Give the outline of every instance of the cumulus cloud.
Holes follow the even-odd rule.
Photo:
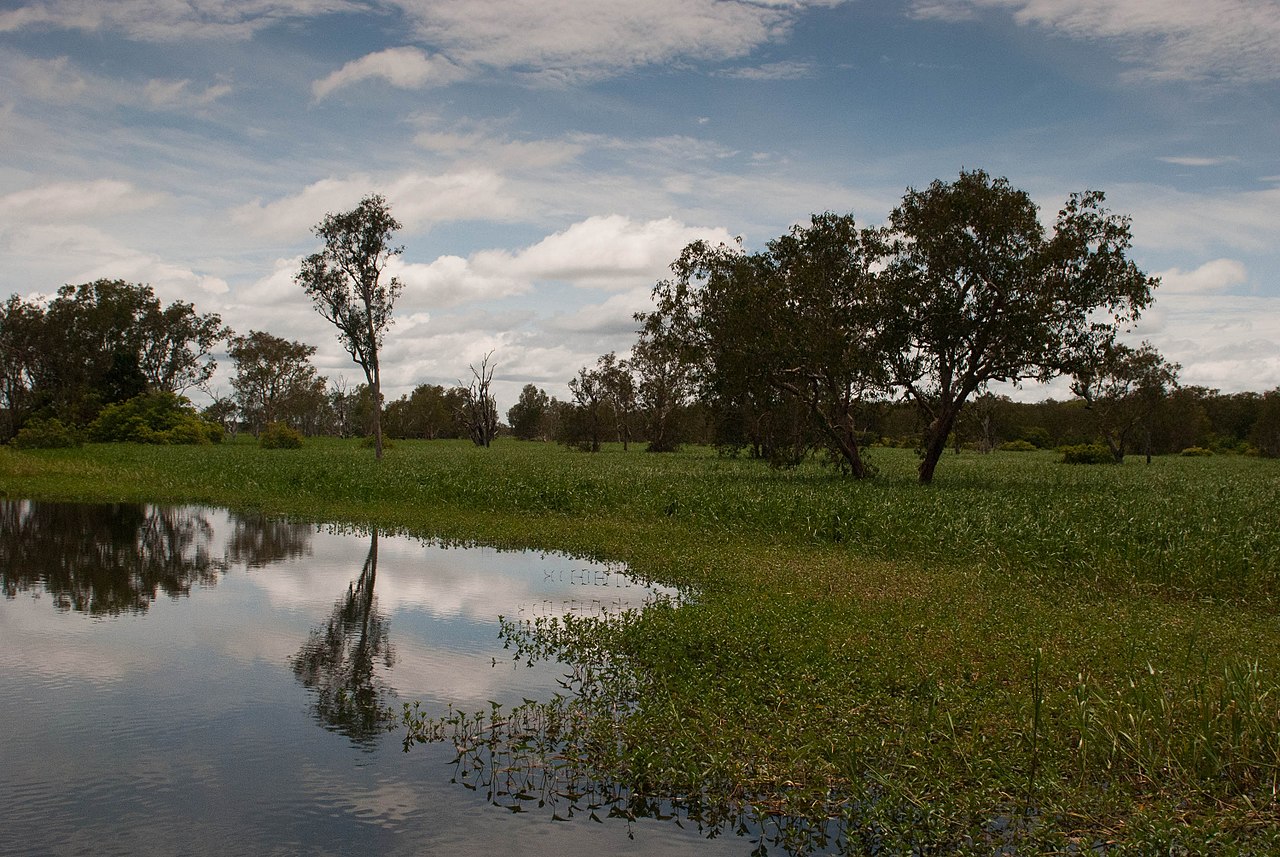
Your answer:
[[[255,201],[235,208],[231,213],[232,221],[261,235],[295,239],[308,235],[311,228],[328,213],[352,209],[369,193],[382,193],[386,198],[394,215],[409,232],[419,231],[439,222],[463,220],[511,220],[519,214],[522,203],[508,192],[503,177],[492,170],[477,168],[438,174],[411,172],[385,180],[359,173],[343,178],[328,178],[310,184],[297,194],[270,202]]]
[[[1265,82],[1280,78],[1280,3],[1275,0],[1147,0],[1141,3],[1130,0],[917,0],[911,10],[918,19],[957,20],[972,17],[977,10],[993,9],[1011,12],[1016,22],[1077,38],[1114,39],[1126,61],[1133,63],[1143,76],[1160,80],[1216,80],[1230,82]]]
[[[1181,364],[1180,380],[1185,384],[1206,386],[1227,392],[1268,390],[1280,384],[1280,298],[1217,294],[1173,293],[1157,301],[1156,312],[1143,315],[1132,334],[1134,339],[1149,338],[1167,358]]]
[[[617,291],[641,285],[650,286],[667,272],[667,267],[685,245],[699,239],[717,243],[732,241],[732,236],[722,228],[690,227],[671,218],[639,222],[620,215],[590,217],[514,254],[500,251],[479,254],[476,262],[490,268],[505,268],[517,276],[535,280],[566,281],[578,286]]]
[[[444,57],[429,55],[414,47],[396,47],[366,55],[350,62],[312,85],[313,96],[317,100],[323,99],[337,89],[365,80],[380,79],[400,89],[417,89],[429,86],[441,86],[455,81],[463,77],[464,71]]]
[[[1156,295],[1169,294],[1211,294],[1224,292],[1234,286],[1248,282],[1248,273],[1246,267],[1240,261],[1222,258],[1207,262],[1193,270],[1185,271],[1175,267],[1158,273],[1161,283]]]

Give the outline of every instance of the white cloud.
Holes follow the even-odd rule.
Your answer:
[[[1233,157],[1208,157],[1186,156],[1168,156],[1158,158],[1159,161],[1180,166],[1199,167],[1219,166],[1239,160]]]
[[[1181,383],[1220,389],[1226,392],[1267,390],[1280,385],[1280,298],[1208,294],[1172,294],[1158,300],[1155,307],[1140,320],[1132,334],[1134,341],[1148,337],[1167,358],[1181,364]]]
[[[143,95],[146,102],[154,108],[163,109],[194,107],[204,107],[226,96],[232,91],[232,87],[226,83],[210,84],[200,91],[193,87],[189,79],[170,80],[152,79],[144,86]]]
[[[393,86],[403,89],[417,89],[429,86],[440,86],[456,81],[464,75],[464,71],[444,57],[428,55],[414,47],[397,47],[369,54],[348,63],[321,80],[312,83],[312,92],[316,100],[321,100],[339,88],[370,79],[381,79]]]
[[[1132,215],[1135,247],[1202,254],[1220,253],[1224,247],[1251,252],[1271,252],[1280,242],[1280,186],[1250,191],[1188,192],[1152,185],[1121,185],[1108,191],[1108,200],[1117,210]]]
[[[1161,279],[1161,284],[1157,291],[1157,296],[1165,294],[1210,294],[1223,292],[1234,286],[1248,282],[1248,271],[1240,261],[1222,258],[1207,262],[1192,271],[1184,271],[1175,267],[1155,274]]]
[[[90,217],[107,217],[154,206],[163,198],[159,195],[140,191],[130,183],[111,179],[102,179],[85,182],[55,182],[13,192],[0,197],[0,230],[5,223],[62,222]]]
[[[635,67],[666,64],[681,59],[722,60],[745,56],[760,45],[787,37],[797,16],[808,6],[833,5],[841,0],[808,3],[802,0],[774,3],[739,0],[651,0],[642,4],[626,0],[393,0],[417,26],[419,37],[462,65],[519,70],[537,82],[555,85],[604,77]]]
[[[257,201],[236,207],[231,213],[232,221],[258,234],[299,240],[310,234],[310,229],[328,213],[353,209],[365,195],[381,192],[386,198],[393,214],[409,232],[421,231],[436,223],[461,220],[510,220],[517,217],[522,206],[507,190],[502,176],[491,170],[476,168],[435,175],[413,172],[387,179],[376,179],[370,175],[357,173],[341,179],[329,178],[314,182],[295,195],[267,203]]]
[[[5,72],[16,82],[15,93],[45,104],[80,106],[99,109],[126,106],[140,107],[153,110],[192,110],[206,107],[232,93],[232,86],[224,81],[201,86],[188,79],[152,79],[141,85],[125,80],[111,79],[91,74],[78,67],[66,56],[44,59],[34,59],[9,53],[0,57]]]
[[[635,313],[652,311],[651,286],[631,288],[626,292],[612,296],[604,302],[581,306],[569,312],[554,315],[546,321],[545,326],[549,331],[583,333],[628,338],[625,349],[633,345],[639,325],[634,319]]]
[[[168,41],[196,38],[247,38],[257,31],[280,21],[362,8],[363,4],[349,0],[33,0],[0,12],[0,33],[44,29],[68,29],[93,33],[115,31],[133,39],[148,41]]]
[[[514,254],[498,251],[478,254],[476,262],[492,269],[505,267],[516,275],[533,280],[567,281],[579,286],[615,291],[633,288],[638,284],[651,287],[656,280],[666,275],[668,267],[685,245],[701,238],[716,243],[732,241],[732,236],[722,228],[690,227],[671,218],[639,222],[620,215],[592,216]]]
[[[1019,24],[1037,26],[1072,37],[1115,39],[1125,60],[1134,64],[1146,77],[1162,80],[1218,80],[1230,82],[1272,81],[1280,77],[1280,3],[1275,0],[1107,0],[917,0],[912,11],[917,18],[956,20],[970,17],[977,8],[1009,10]]]
[[[756,66],[731,69],[720,72],[720,76],[731,78],[751,80],[796,80],[813,77],[815,69],[811,63],[791,61],[782,61]]]

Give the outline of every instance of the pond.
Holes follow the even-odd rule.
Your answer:
[[[573,854],[746,854],[755,846],[750,835],[708,839],[696,824],[579,814],[571,818],[494,799],[494,791],[460,778],[450,742],[416,745],[407,753],[387,711],[417,700],[428,713],[465,712],[552,698],[566,676],[563,664],[515,661],[499,636],[499,619],[615,612],[669,593],[640,585],[614,567],[558,555],[453,547],[406,537],[328,528],[207,508],[136,505],[94,506],[0,500],[0,673],[4,678],[0,702],[0,854],[491,854],[511,852]]]

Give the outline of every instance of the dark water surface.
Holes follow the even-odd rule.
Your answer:
[[[555,821],[548,812],[514,812],[490,804],[484,793],[451,783],[453,747],[432,744],[402,751],[401,730],[388,731],[381,710],[419,699],[430,712],[489,710],[489,703],[551,698],[565,667],[514,663],[498,637],[498,619],[610,611],[641,605],[655,594],[613,568],[563,556],[450,548],[409,538],[350,533],[196,507],[92,506],[0,501],[0,775],[0,855],[466,854],[745,854],[753,844],[732,834],[709,841],[696,830],[657,820]]]

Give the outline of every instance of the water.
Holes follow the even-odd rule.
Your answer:
[[[642,605],[656,594],[614,568],[563,556],[451,547],[382,534],[343,532],[205,508],[0,503],[0,728],[0,855],[471,854],[746,854],[753,843],[732,835],[708,840],[695,828],[652,819],[554,820],[550,812],[512,812],[453,782],[453,747],[426,744],[407,751],[379,712],[418,699],[429,712],[488,710],[490,701],[511,705],[525,698],[550,699],[566,669],[561,665],[517,663],[501,645],[498,618],[604,612]]]

